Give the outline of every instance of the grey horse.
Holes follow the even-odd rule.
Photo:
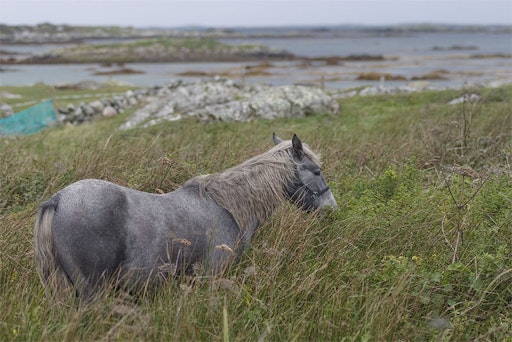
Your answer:
[[[104,289],[108,281],[115,280],[117,285],[127,289],[158,285],[170,275],[193,274],[198,264],[207,274],[215,275],[222,271],[226,264],[248,247],[256,230],[286,199],[307,211],[323,211],[326,207],[337,208],[336,201],[321,172],[319,157],[295,135],[291,140],[284,141],[274,134],[273,139],[276,145],[268,151],[220,173],[192,178],[175,191],[165,194],[151,194],[124,187],[99,179],[88,179],[77,181],[58,192],[41,205],[34,228],[35,252],[40,278],[52,296],[60,297],[73,291],[80,298],[90,298]]]

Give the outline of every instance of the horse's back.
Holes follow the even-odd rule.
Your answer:
[[[161,195],[142,192],[100,180],[89,179],[76,182],[58,192],[55,197],[58,201],[53,223],[54,239],[61,261],[72,281],[100,282],[99,277],[113,275],[116,271],[137,273],[131,279],[149,280],[163,263],[184,263],[188,265],[209,258],[207,250],[221,244],[225,244],[232,247],[235,243],[239,230],[231,215],[206,196],[201,195],[197,185],[185,186],[169,194]]]

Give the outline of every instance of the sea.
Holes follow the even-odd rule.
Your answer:
[[[0,86],[18,86],[42,83],[53,85],[75,84],[82,81],[104,82],[109,81],[143,87],[159,86],[182,80],[187,82],[216,75],[232,79],[237,82],[248,83],[262,82],[277,85],[297,84],[322,86],[327,88],[344,89],[369,85],[430,85],[436,88],[458,88],[468,84],[495,84],[512,83],[512,34],[487,32],[462,33],[454,32],[409,32],[401,34],[358,34],[338,36],[242,38],[218,39],[227,44],[259,44],[278,49],[283,49],[296,55],[311,58],[359,56],[383,56],[382,60],[366,61],[362,60],[344,61],[332,65],[321,61],[281,61],[264,64],[264,73],[249,75],[246,70],[263,65],[263,61],[242,62],[176,63],[127,63],[124,67],[143,72],[139,74],[100,76],[94,74],[105,69],[97,64],[32,65],[0,65]],[[48,52],[63,45],[12,45],[2,44],[0,50],[24,54]],[[383,76],[370,80],[363,76],[369,72]],[[105,40],[91,40],[84,43],[101,44]],[[435,79],[427,76],[433,74],[440,76]],[[192,74],[203,76],[182,76]],[[393,76],[388,79],[385,74]]]

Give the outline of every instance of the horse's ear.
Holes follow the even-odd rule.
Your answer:
[[[292,142],[293,152],[294,156],[299,160],[301,160],[303,155],[303,148],[301,140],[298,138],[296,134],[294,134],[292,138]]]
[[[274,131],[272,137],[275,144],[276,145],[280,144],[280,143],[284,141],[279,137],[277,135]]]

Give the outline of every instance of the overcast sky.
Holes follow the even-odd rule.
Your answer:
[[[208,0],[190,0],[186,1],[164,0],[0,0],[0,24],[34,24],[46,22],[75,25],[113,25],[143,27],[153,26],[166,27],[176,27],[188,25],[197,25],[209,27],[260,26],[311,25],[348,24],[364,24],[369,25],[415,23],[480,24],[512,24],[512,0],[305,0],[301,1],[279,0],[232,0],[228,1]]]

